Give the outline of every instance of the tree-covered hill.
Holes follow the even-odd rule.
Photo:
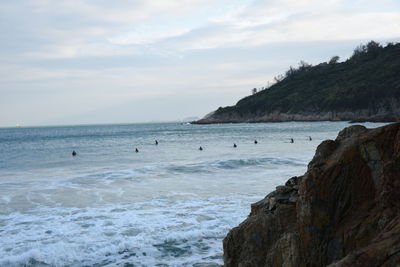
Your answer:
[[[361,45],[355,49],[353,55],[347,60],[343,62],[338,62],[338,57],[332,57],[330,61],[313,66],[301,61],[299,68],[290,67],[286,73],[276,78],[276,83],[268,88],[240,100],[236,105],[217,109],[216,111],[195,123],[247,122],[288,121],[292,120],[301,121],[340,120],[373,121],[396,121],[400,116],[400,43],[394,44],[390,43],[384,47],[372,41],[365,45]]]

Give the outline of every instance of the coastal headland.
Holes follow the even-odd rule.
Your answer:
[[[262,88],[254,88],[251,95],[239,100],[235,106],[221,107],[207,115],[203,118],[192,123],[196,124],[256,122],[314,121],[394,122],[399,120],[400,116],[400,43],[383,46],[376,42],[372,41],[365,45],[361,45],[355,49],[352,56],[343,62],[339,62],[339,56],[333,56],[329,61],[313,66],[303,61],[300,62],[298,68],[290,66],[286,73],[275,77],[273,82]]]
[[[224,262],[226,267],[237,266],[246,267],[267,266],[400,266],[400,122],[373,129],[369,129],[359,125],[350,126],[342,130],[335,140],[326,140],[320,144],[304,175],[290,178],[285,185],[279,186],[262,200],[252,205],[249,217],[237,227],[233,228],[224,239]]]

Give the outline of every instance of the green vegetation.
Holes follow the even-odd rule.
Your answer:
[[[276,83],[265,89],[257,92],[253,89],[254,94],[242,99],[234,106],[219,108],[212,117],[221,118],[227,115],[231,116],[242,117],[251,115],[255,118],[274,112],[279,112],[291,114],[308,113],[352,111],[366,109],[374,111],[382,108],[392,109],[391,101],[400,99],[400,43],[395,44],[389,43],[384,47],[377,43],[372,41],[365,45],[361,45],[355,49],[353,54],[348,60],[338,63],[339,57],[335,56],[328,61],[314,66],[301,61],[298,68],[290,67],[286,73],[275,78]]]

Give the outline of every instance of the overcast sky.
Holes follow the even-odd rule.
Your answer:
[[[120,123],[179,120],[191,116],[201,117],[220,106],[234,105],[240,98],[250,94],[252,88],[265,86],[275,76],[283,72],[291,65],[296,66],[301,59],[313,64],[329,60],[330,56],[339,55],[342,60],[350,56],[355,47],[372,39],[383,43],[400,41],[400,0],[394,0],[271,0],[123,0],[1,0],[0,5],[0,126],[71,124],[106,123]]]

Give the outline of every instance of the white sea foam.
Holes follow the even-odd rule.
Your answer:
[[[328,138],[334,138],[347,123],[323,123],[244,124],[199,126],[172,124],[102,126],[25,129],[0,129],[0,162],[4,163],[0,168],[0,266],[125,266],[216,266],[222,264],[222,240],[229,230],[245,219],[249,212],[250,203],[257,201],[292,176],[303,174],[319,142]],[[73,148],[79,154],[73,158],[70,153]],[[132,152],[135,146],[139,147],[140,153]],[[294,138],[295,144],[288,143],[289,137]],[[238,148],[232,148],[232,142],[238,143]],[[160,141],[157,147],[153,143],[156,138]],[[204,151],[197,150],[202,144]],[[313,141],[307,141],[311,134]],[[253,144],[256,137],[259,144]]]
[[[248,212],[248,203],[261,197],[259,196],[236,198],[212,198],[194,199],[180,194],[163,199],[154,199],[150,201],[126,205],[97,208],[78,209],[74,208],[41,208],[25,213],[13,213],[0,216],[2,235],[0,242],[0,266],[36,265],[45,264],[53,266],[63,266],[70,265],[74,266],[102,264],[107,265],[122,265],[126,263],[130,263],[136,266],[152,266],[156,264],[163,263],[169,266],[190,266],[196,263],[207,263],[222,264],[221,241],[227,230],[245,218]]]

